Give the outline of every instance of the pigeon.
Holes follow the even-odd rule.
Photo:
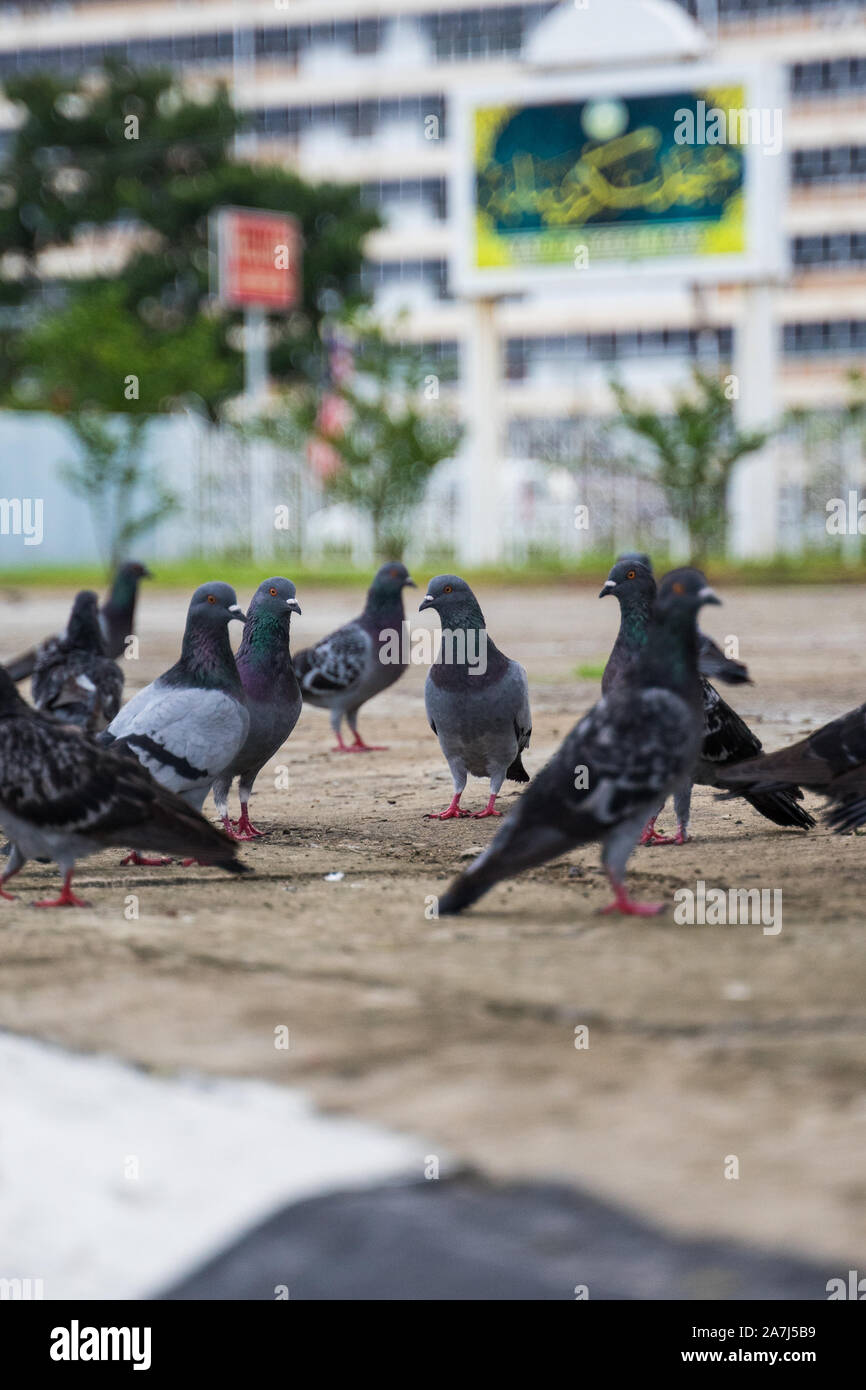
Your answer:
[[[228,624],[233,620],[245,621],[234,591],[230,585],[216,581],[199,586],[191,597],[179,661],[129,701],[99,738],[102,743],[120,742],[133,753],[157,781],[179,795],[198,812],[217,776],[233,763],[246,738],[250,721],[243,687],[229,641]],[[142,862],[135,851],[129,862]]]
[[[793,745],[725,768],[718,775],[718,785],[738,794],[773,792],[793,781],[826,796],[832,804],[825,818],[837,833],[854,829],[866,821],[866,703],[828,723]]]
[[[136,841],[158,850],[193,855],[197,861],[235,873],[250,871],[235,860],[236,845],[178,797],[156,782],[138,762],[120,749],[101,747],[77,729],[29,707],[18,693],[8,673],[0,667],[0,822],[12,842],[8,863],[0,879],[0,899],[13,900],[13,895],[5,891],[5,885],[30,858],[56,862],[64,882],[58,898],[34,903],[38,907],[87,906],[72,891],[71,882],[76,860],[112,846],[126,846]]]
[[[476,818],[502,815],[494,807],[504,779],[525,783],[530,780],[520,756],[530,743],[531,727],[528,682],[525,668],[501,653],[488,636],[483,613],[469,584],[455,575],[440,575],[431,580],[419,610],[435,609],[442,622],[442,643],[437,660],[431,665],[425,685],[425,703],[428,720],[451,770],[454,790],[449,808],[427,818],[442,820],[467,816],[471,813],[459,807],[468,774],[489,778],[489,799],[484,810],[474,813]]]
[[[142,563],[130,562],[123,565],[116,574],[110,593],[99,613],[99,620],[106,647],[106,655],[113,660],[124,654],[126,638],[133,633],[139,580],[153,577],[151,573]],[[6,670],[15,682],[20,682],[33,674],[37,660],[44,647],[59,639],[53,636],[7,664]]]
[[[75,599],[64,637],[51,639],[40,648],[33,673],[32,694],[36,708],[76,725],[91,734],[101,731],[112,721],[120,708],[124,679],[120,666],[106,656],[105,641],[100,627],[97,595],[91,591],[81,591]]]
[[[438,916],[456,913],[472,903],[497,882],[545,862],[589,841],[602,841],[602,857],[615,897],[605,910],[644,916],[661,911],[664,905],[634,902],[626,892],[624,871],[649,815],[681,781],[689,779],[702,742],[703,720],[696,619],[701,605],[720,602],[700,571],[686,567],[671,573],[662,583],[642,650],[620,679],[576,725],[550,761],[532,781],[487,848],[451,885],[438,904]]]
[[[294,656],[294,666],[304,701],[329,710],[332,730],[337,740],[336,752],[385,751],[364,743],[357,729],[358,711],[364,703],[394,683],[407,669],[409,656],[404,638],[404,614],[402,592],[406,586],[417,587],[403,564],[389,561],[379,569],[369,590],[363,613],[310,648],[301,650]],[[340,728],[344,715],[355,739],[351,746],[344,743]]]
[[[603,597],[614,591],[620,600],[621,625],[602,678],[602,691],[610,687],[642,644],[642,636],[656,592],[652,563],[648,555],[641,552],[626,552],[618,557],[599,595]],[[708,635],[699,630],[699,670],[704,677],[720,679],[729,684],[751,683],[746,664],[725,655]]]
[[[247,737],[234,759],[217,777],[213,788],[216,807],[227,833],[238,839],[252,839],[263,835],[250,823],[248,805],[254,782],[260,770],[291,734],[301,713],[302,700],[290,653],[290,623],[292,613],[301,614],[294,583],[284,578],[276,577],[261,582],[249,606],[242,640],[236,656],[236,662],[245,693],[250,720]],[[239,777],[241,816],[235,827],[229,819],[228,796],[234,776]]]
[[[687,841],[692,787],[694,783],[715,787],[720,769],[762,751],[760,741],[702,673],[701,681],[704,712],[704,738],[692,779],[684,781],[676,791],[675,805],[678,827],[675,837],[666,837],[656,830],[655,823],[663,807],[658,807],[645,828],[641,844],[682,844]],[[603,694],[615,688],[645,645],[655,599],[656,585],[647,556],[625,557],[616,561],[598,597],[614,595],[620,603],[621,618],[619,632],[602,678]],[[813,817],[797,803],[804,795],[798,786],[791,784],[768,793],[744,794],[755,810],[776,824],[807,829],[815,824]],[[706,647],[699,632],[699,670],[703,671]],[[730,660],[715,648],[722,663]],[[737,681],[736,668],[739,663],[734,663],[733,680]]]

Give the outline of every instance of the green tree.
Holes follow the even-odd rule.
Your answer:
[[[369,518],[378,559],[402,559],[409,538],[412,520],[434,468],[457,449],[462,431],[456,421],[437,401],[440,381],[418,347],[403,343],[366,314],[357,313],[327,327],[318,361],[318,382],[287,394],[282,409],[258,427],[271,437],[294,448],[313,440],[332,449],[336,466],[325,478],[326,493],[334,500],[347,502]],[[338,351],[352,363],[335,380],[328,365],[333,359],[333,334],[340,343]],[[322,412],[325,397],[338,404],[337,411]],[[338,424],[329,425],[336,412]]]
[[[44,278],[39,257],[45,250],[69,247],[93,228],[126,233],[128,253],[120,278],[123,307],[166,346],[210,311],[209,217],[214,208],[229,204],[285,211],[298,218],[304,239],[301,303],[295,312],[270,318],[270,367],[276,379],[292,379],[315,347],[321,317],[341,305],[358,303],[363,236],[379,223],[375,211],[362,207],[357,186],[310,183],[280,166],[245,162],[235,157],[233,143],[239,120],[223,88],[212,89],[201,101],[189,96],[170,73],[110,65],[101,73],[69,81],[42,73],[8,80],[3,91],[23,116],[0,174],[0,253],[6,268],[0,282],[0,301],[8,307],[0,337],[0,388],[6,395],[29,366],[26,330],[35,318],[118,277],[114,266],[103,275]],[[210,345],[228,369],[204,379],[197,394],[212,417],[243,384],[237,314],[220,314],[214,320]]]
[[[67,424],[79,447],[79,457],[61,465],[61,472],[73,493],[83,498],[90,508],[98,541],[108,568],[112,572],[129,556],[133,543],[150,533],[164,519],[177,510],[177,499],[162,483],[154,467],[143,456],[148,417],[138,414],[107,418],[99,412],[80,410],[67,415]]]
[[[772,431],[743,431],[737,426],[733,404],[721,379],[694,368],[692,392],[679,394],[670,413],[661,412],[636,402],[620,383],[610,383],[619,409],[618,420],[645,446],[640,454],[631,458],[632,467],[643,469],[649,455],[655,477],[662,488],[672,516],[686,528],[692,556],[699,562],[712,552],[724,553],[726,542],[726,492],[733,468],[741,458],[762,448]]]
[[[200,100],[186,92],[171,74],[110,65],[102,72],[67,81],[44,73],[8,80],[3,91],[22,117],[0,173],[0,401],[15,408],[53,411],[66,419],[80,451],[69,478],[91,504],[104,545],[112,559],[163,518],[175,503],[160,490],[146,460],[147,420],[187,403],[214,422],[242,386],[238,313],[217,312],[210,298],[209,224],[213,209],[229,204],[286,211],[298,219],[304,238],[301,302],[293,312],[269,319],[271,374],[288,383],[317,351],[319,323],[327,309],[357,302],[363,235],[379,222],[352,186],[311,185],[284,168],[243,162],[233,153],[240,120],[223,88],[210,89]],[[112,242],[121,266],[97,242],[96,269],[82,270],[82,243],[95,235]],[[148,490],[158,501],[140,515],[132,511],[133,499]],[[72,248],[65,274],[57,270],[57,251]]]

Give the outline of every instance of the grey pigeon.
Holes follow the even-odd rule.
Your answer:
[[[120,667],[106,655],[105,641],[100,627],[97,595],[91,591],[82,591],[76,596],[65,634],[44,644],[38,654],[33,674],[32,693],[36,708],[76,725],[91,734],[101,731],[110,723],[120,709],[124,680]]]
[[[404,614],[402,592],[406,586],[417,587],[403,564],[389,561],[379,569],[368,592],[365,608],[359,617],[341,627],[313,647],[301,650],[294,656],[294,665],[304,701],[329,710],[331,726],[338,743],[333,751],[344,752],[382,751],[364,743],[357,729],[357,715],[362,705],[394,683],[407,669],[409,656],[404,638]],[[344,744],[340,728],[344,716],[355,739],[351,745]]]
[[[59,897],[34,904],[39,907],[86,906],[71,890],[75,861],[111,846],[126,846],[136,842],[157,850],[194,856],[197,861],[233,872],[247,872],[235,859],[236,845],[178,797],[158,784],[136,760],[118,748],[102,748],[77,730],[31,708],[21,698],[8,674],[0,667],[0,822],[11,840],[11,852],[0,882],[0,899],[12,899],[4,887],[30,858],[55,861],[64,880]]]
[[[439,916],[459,912],[499,881],[541,864],[591,840],[602,841],[602,859],[616,897],[606,910],[646,916],[662,910],[663,905],[632,902],[625,888],[626,865],[650,814],[681,781],[689,778],[700,747],[703,725],[696,617],[702,604],[720,602],[699,571],[688,568],[675,571],[664,580],[650,622],[648,638],[636,661],[569,734],[552,759],[533,780],[488,847],[451,885],[438,904]]]
[[[826,796],[832,804],[827,816],[828,823],[838,832],[852,830],[866,822],[866,703],[835,719],[792,745],[724,768],[718,775],[717,784],[739,794],[773,793],[793,781]]]
[[[452,773],[454,792],[449,808],[428,818],[443,820],[470,815],[459,804],[469,774],[490,779],[489,799],[484,810],[474,814],[476,818],[501,815],[494,806],[504,780],[529,782],[520,757],[529,744],[531,729],[528,682],[524,668],[501,653],[487,633],[484,617],[473,591],[465,581],[451,574],[432,578],[419,611],[434,608],[442,623],[442,642],[438,657],[431,665],[425,684],[425,703],[428,719]]]
[[[151,572],[143,565],[137,562],[128,562],[118,570],[108,597],[100,609],[99,620],[106,647],[106,655],[113,660],[123,655],[126,638],[134,633],[134,623],[139,581],[144,578],[152,578]],[[33,674],[40,652],[50,643],[59,639],[51,637],[7,664],[7,672],[16,683]]]
[[[643,844],[683,844],[688,838],[691,794],[694,783],[716,787],[720,768],[760,752],[761,742],[702,673],[701,683],[704,715],[704,737],[692,778],[681,782],[675,797],[675,811],[678,823],[677,835],[669,838],[656,831],[655,822],[664,806],[657,807],[640,838]],[[614,689],[645,646],[655,601],[656,583],[646,557],[623,557],[615,563],[598,597],[614,595],[620,604],[620,629],[602,678],[602,693]],[[745,797],[759,813],[778,825],[810,828],[816,822],[798,803],[803,794],[795,784],[766,793],[744,793]],[[706,642],[699,632],[699,669],[705,670]],[[716,649],[721,663],[729,663],[729,659]],[[733,680],[737,681],[736,668],[741,663],[734,663]]]
[[[239,839],[258,838],[262,833],[250,823],[248,805],[256,777],[261,769],[291,734],[300,715],[302,700],[290,653],[290,615],[301,613],[294,584],[285,578],[277,577],[262,581],[248,608],[242,640],[235,658],[245,693],[250,720],[247,737],[231,764],[220,773],[213,786],[216,807],[227,833]],[[238,776],[241,816],[236,826],[229,820],[228,797],[232,781]]]
[[[199,812],[216,777],[233,762],[246,738],[250,724],[244,691],[229,641],[228,626],[232,620],[244,620],[233,587],[217,581],[201,585],[191,597],[179,661],[129,701],[99,740],[106,742],[118,740],[138,758],[158,782],[172,790]]]
[[[655,598],[656,586],[650,557],[644,552],[625,552],[617,558],[598,597],[604,597],[614,591],[620,600],[621,616],[620,628],[602,677],[602,692],[616,680],[642,644],[648,616]],[[720,679],[729,684],[751,683],[747,668],[744,663],[726,656],[708,635],[699,630],[699,670],[704,677]]]

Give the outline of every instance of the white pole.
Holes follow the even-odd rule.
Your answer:
[[[244,392],[248,409],[260,405],[267,389],[267,325],[265,312],[258,308],[247,308],[244,312]]]
[[[501,482],[502,446],[500,419],[500,364],[495,299],[481,298],[469,301],[470,324],[465,343],[464,404],[463,415],[466,431],[462,452],[463,480],[463,526],[458,537],[459,559],[469,568],[498,563],[502,556]]]
[[[759,430],[777,424],[778,327],[775,314],[776,291],[773,285],[764,283],[744,287],[742,295],[742,315],[735,331],[734,388],[735,410],[739,427],[744,430]],[[775,553],[777,538],[777,463],[775,442],[771,439],[762,449],[745,457],[735,468],[729,487],[730,549],[737,558],[769,558]]]

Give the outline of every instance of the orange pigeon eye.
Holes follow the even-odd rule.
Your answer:
[[[635,578],[636,571],[630,570],[627,574],[627,579],[631,580]]]
[[[269,590],[270,595],[273,596],[277,596],[277,592],[278,592],[275,587],[271,586]]]
[[[681,595],[684,593],[684,588],[681,582],[677,582],[672,585],[672,591],[674,594]]]
[[[453,590],[453,586],[449,585],[446,585],[443,590],[443,593],[450,594]]]
[[[212,595],[208,595],[208,597],[207,601],[212,604],[216,602],[216,598]]]

